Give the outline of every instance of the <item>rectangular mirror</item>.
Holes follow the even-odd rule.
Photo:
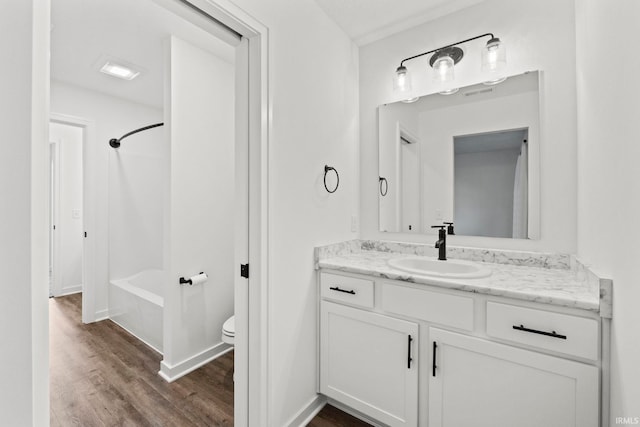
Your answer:
[[[450,222],[454,223],[455,234],[504,238],[539,239],[539,144],[539,71],[512,76],[498,85],[478,84],[462,88],[452,95],[434,94],[421,97],[413,102],[399,102],[379,106],[379,229],[384,232],[417,233],[434,233],[430,226]]]

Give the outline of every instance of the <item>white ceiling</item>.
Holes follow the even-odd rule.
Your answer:
[[[213,53],[231,63],[234,59],[234,49],[226,43],[159,6],[152,0],[52,0],[51,67],[52,80],[72,84],[159,108],[163,106],[164,41],[173,34]],[[363,45],[401,31],[478,3],[485,0],[314,0],[358,45]],[[133,81],[126,81],[102,74],[98,71],[108,57],[138,66],[142,71],[141,75]]]
[[[353,39],[355,43],[361,46],[426,22],[457,11],[486,0],[315,0],[318,5]]]
[[[162,109],[163,95],[164,41],[172,34],[203,48],[231,63],[234,59],[234,50],[231,46],[156,4],[151,0],[52,0],[51,65],[51,80],[68,83]],[[142,74],[131,82],[108,76],[98,71],[108,56],[142,68]]]

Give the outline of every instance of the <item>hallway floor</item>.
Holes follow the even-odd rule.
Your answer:
[[[162,356],[109,320],[87,325],[81,324],[81,293],[68,296],[50,299],[50,396],[51,410],[50,421],[52,427],[84,426],[233,426],[233,352],[228,353],[172,383],[167,383],[157,374]],[[315,427],[343,426],[347,427],[368,425],[330,406],[326,406],[308,426]]]

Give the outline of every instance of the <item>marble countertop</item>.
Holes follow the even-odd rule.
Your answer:
[[[365,274],[383,278],[423,284],[457,290],[511,298],[541,303],[599,312],[600,308],[601,292],[599,288],[590,285],[583,271],[567,268],[552,268],[474,261],[492,272],[489,277],[476,279],[459,279],[437,278],[402,271],[388,266],[388,261],[393,258],[416,256],[411,254],[383,251],[366,250],[344,251],[324,257],[317,257],[317,267],[346,272]]]

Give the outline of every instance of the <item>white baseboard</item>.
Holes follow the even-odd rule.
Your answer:
[[[289,422],[285,424],[289,427],[303,427],[309,424],[310,421],[320,412],[327,402],[326,397],[318,394],[289,421]]]
[[[96,311],[95,316],[95,322],[105,320],[109,318],[109,313],[108,309],[106,309],[102,310]]]
[[[351,415],[375,427],[383,427],[386,425],[381,424],[377,421],[364,414],[330,398],[328,398],[327,403],[346,413]]]
[[[69,295],[82,292],[82,284],[76,284],[78,285],[68,286],[63,288],[58,295],[54,295],[57,297],[60,297]]]
[[[172,382],[213,360],[232,350],[234,347],[222,342],[173,366],[168,364],[163,360],[160,367],[159,375],[168,382]]]
[[[162,350],[153,345],[146,340],[142,338],[132,331],[119,322],[115,319],[109,316],[108,319],[110,320],[131,335],[161,355],[163,355],[163,354]],[[107,311],[108,313],[108,310],[104,310]]]

